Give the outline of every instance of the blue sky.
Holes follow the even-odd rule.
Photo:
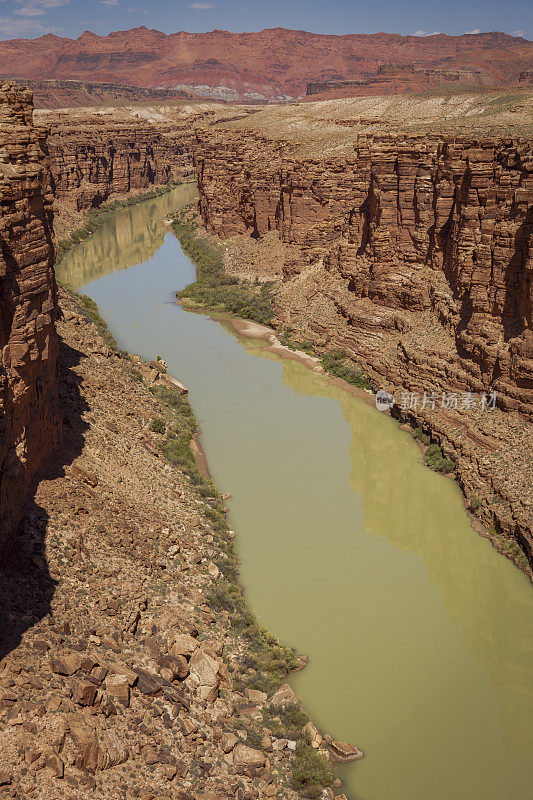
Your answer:
[[[429,0],[358,0],[351,2],[339,0],[264,0],[254,3],[249,0],[121,0],[0,0],[0,38],[32,38],[49,32],[75,38],[88,28],[98,34],[145,25],[168,33],[183,30],[198,32],[215,28],[233,31],[251,31],[280,26],[322,33],[370,33],[381,31],[423,35],[439,32],[450,34],[497,30],[533,38],[533,2],[529,0],[474,0],[466,3],[462,0],[433,1]]]

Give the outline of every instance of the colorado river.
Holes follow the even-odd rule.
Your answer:
[[[121,347],[150,360],[160,353],[167,362],[170,373],[186,385],[202,431],[201,438],[214,479],[221,491],[234,495],[228,503],[249,604],[265,627],[309,657],[310,666],[290,679],[317,725],[337,738],[357,744],[366,758],[343,769],[344,790],[352,800],[530,800],[530,774],[533,745],[533,591],[528,579],[471,529],[456,483],[426,469],[416,443],[389,418],[294,360],[281,360],[266,349],[266,342],[239,337],[231,326],[179,308],[173,293],[195,279],[194,267],[159,220],[172,209],[191,201],[195,190],[186,186],[160,198],[115,213],[93,236],[64,257],[57,277],[94,298]]]

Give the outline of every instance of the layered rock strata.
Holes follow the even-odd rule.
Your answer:
[[[144,124],[130,124],[97,119],[85,123],[82,129],[75,122],[69,123],[66,119],[62,125],[52,125],[49,140],[49,145],[54,193],[57,198],[67,197],[74,202],[78,211],[100,206],[114,193],[123,194],[183,179],[191,173],[190,141],[192,133],[189,128],[179,132],[173,127]]]
[[[9,83],[0,85],[0,203],[1,207],[0,306],[0,551],[6,551],[19,524],[23,505],[33,475],[59,442],[59,420],[56,358],[58,349],[55,327],[56,293],[53,268],[52,197],[43,135],[32,124],[32,92]]]
[[[270,139],[256,130],[223,131],[196,134],[195,157],[203,222],[212,233],[224,238],[246,233],[257,239],[274,230],[285,245],[284,280],[278,295],[278,323],[321,345],[345,349],[353,359],[363,362],[377,387],[419,394],[497,393],[498,414],[489,417],[452,407],[428,416],[427,409],[404,409],[429,425],[451,454],[464,465],[463,482],[467,495],[486,497],[491,510],[486,518],[519,541],[531,560],[531,499],[521,485],[527,470],[530,427],[519,421],[533,418],[533,337],[532,326],[533,264],[533,156],[531,142],[518,138],[503,139],[406,134],[355,135],[350,156],[302,157],[291,142]],[[510,412],[516,413],[518,438],[507,427]],[[490,503],[492,492],[498,496],[499,509]],[[496,418],[504,427],[493,431]],[[512,450],[499,459],[507,444]]]
[[[154,186],[183,181],[193,176],[192,151],[195,127],[208,125],[219,118],[246,116],[246,111],[229,110],[222,106],[193,106],[89,109],[35,113],[39,124],[49,130],[48,143],[50,158],[52,189],[57,200],[71,205],[77,212],[98,207],[112,195],[142,191]]]
[[[0,72],[18,78],[73,80],[81,82],[105,82],[184,90],[201,97],[244,102],[282,101],[296,99],[305,94],[307,85],[314,82],[355,82],[351,92],[357,95],[366,79],[415,66],[435,73],[427,83],[417,78],[409,82],[412,90],[441,84],[440,70],[466,72],[470,85],[511,85],[528,80],[533,44],[523,38],[498,32],[477,33],[452,36],[437,34],[428,37],[406,36],[391,33],[328,35],[277,28],[247,33],[215,30],[204,33],[175,32],[169,35],[143,26],[135,29],[116,31],[104,37],[87,30],[76,40],[50,35],[32,39],[14,39],[0,43]],[[387,82],[386,91],[394,87],[394,82]]]

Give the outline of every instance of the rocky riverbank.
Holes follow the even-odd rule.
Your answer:
[[[35,495],[25,511],[19,540],[1,574],[1,615],[7,621],[0,662],[0,782],[7,797],[47,798],[84,797],[91,793],[114,800],[126,795],[141,798],[228,797],[242,798],[315,796],[333,797],[331,763],[360,757],[359,750],[320,735],[283,679],[289,670],[302,668],[303,660],[259,627],[245,605],[237,581],[237,564],[222,499],[213,485],[198,472],[189,443],[197,425],[185,397],[161,371],[117,353],[87,316],[82,303],[60,292],[59,367],[63,447],[39,477]]]

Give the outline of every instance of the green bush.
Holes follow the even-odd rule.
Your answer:
[[[347,363],[347,356],[346,351],[343,350],[327,353],[322,358],[322,365],[325,371],[344,380],[348,383],[362,389],[372,389],[371,385],[366,376],[360,369],[356,369]]]
[[[515,539],[505,536],[502,532],[497,531],[495,527],[491,527],[489,531],[500,552],[527,570],[530,565],[527,557],[517,541]]]
[[[482,504],[480,500],[477,496],[473,495],[471,495],[469,501],[468,506],[470,511],[474,514],[478,512],[481,507]]]
[[[440,447],[436,444],[430,444],[427,449],[425,455],[426,464],[435,471],[446,474],[455,471],[455,463],[450,459],[445,458]]]
[[[419,440],[422,444],[426,445],[426,446],[430,444],[430,437],[426,434],[424,433],[423,428],[419,427],[415,430],[414,435],[414,437]]]
[[[196,282],[177,293],[177,297],[188,301],[190,305],[228,313],[266,325],[270,324],[274,316],[272,305],[272,282],[259,284],[237,279],[226,272],[221,249],[211,244],[197,234],[194,223],[188,220],[184,214],[179,214],[171,225],[184,251],[195,265],[197,270]]]
[[[159,418],[154,418],[151,423],[150,427],[152,431],[160,434],[164,434],[166,430],[166,425],[163,419]]]
[[[82,305],[82,311],[88,320],[94,323],[108,346],[114,350],[117,351],[117,343],[106,322],[100,314],[98,306],[92,298],[85,294],[79,295],[74,292],[74,297],[80,301]]]
[[[263,718],[265,723],[276,737],[281,738],[285,738],[305,742],[303,730],[304,726],[309,722],[309,716],[298,704],[284,706],[283,708],[272,706],[265,708],[263,712]]]
[[[301,743],[297,746],[293,769],[291,783],[291,787],[297,792],[306,797],[314,799],[319,797],[324,787],[330,786],[332,782],[332,770],[326,758],[315,750],[308,744]]]
[[[278,332],[278,338],[281,344],[293,350],[299,350],[306,353],[311,356],[316,356],[316,354],[313,343],[310,341],[299,341],[291,337],[291,335],[285,331]]]

